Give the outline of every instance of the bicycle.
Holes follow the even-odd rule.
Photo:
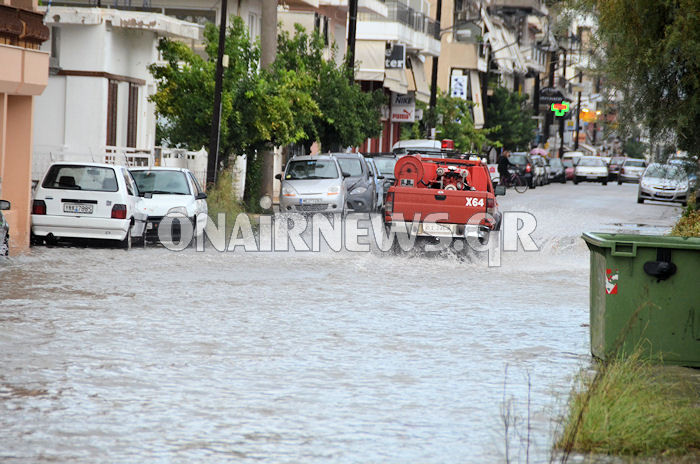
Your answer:
[[[527,191],[528,187],[527,183],[522,179],[516,171],[509,171],[509,176],[505,178],[504,182],[501,183],[507,187],[512,187],[519,193],[523,193]]]

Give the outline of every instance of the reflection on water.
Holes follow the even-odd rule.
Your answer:
[[[553,211],[541,213],[537,239],[541,252],[509,254],[498,269],[452,257],[389,256],[376,253],[198,253],[192,250],[176,253],[155,247],[127,252],[112,249],[36,248],[27,256],[13,258],[0,267],[0,461],[6,462],[210,462],[233,461],[304,462],[504,462],[503,404],[508,404],[517,425],[510,430],[510,461],[525,462],[524,427],[530,409],[530,462],[548,462],[558,416],[563,413],[573,374],[588,361],[588,253],[580,238],[582,214]],[[611,222],[607,216],[597,216],[601,222]]]

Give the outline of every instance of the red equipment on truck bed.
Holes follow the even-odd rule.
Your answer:
[[[479,160],[428,158],[415,155],[400,158],[395,165],[395,182],[386,195],[385,222],[388,226],[392,223],[420,222],[414,232],[417,236],[474,238],[484,239],[490,231],[497,230],[500,225],[500,215],[496,198],[496,191],[492,185],[488,167]],[[502,188],[497,193],[502,194]]]

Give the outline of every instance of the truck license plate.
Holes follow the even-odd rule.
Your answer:
[[[438,234],[451,234],[451,229],[449,225],[437,223],[423,223],[423,230],[425,233]]]
[[[93,205],[89,204],[74,204],[68,203],[63,205],[63,211],[66,213],[89,214],[93,214]]]

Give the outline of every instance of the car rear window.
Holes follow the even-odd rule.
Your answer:
[[[349,174],[350,177],[361,177],[363,173],[361,163],[359,159],[342,158],[338,158],[338,162],[343,172]]]
[[[332,160],[297,160],[289,163],[285,177],[285,179],[290,180],[317,179],[334,179],[339,177],[336,165]]]
[[[624,164],[624,166],[629,167],[644,167],[644,162],[640,160],[627,160]]]
[[[118,187],[117,178],[114,169],[106,167],[102,167],[78,165],[53,165],[47,173],[42,184],[42,188],[56,189],[94,191],[113,192],[118,191]]]
[[[136,170],[131,173],[141,193],[184,195],[190,195],[190,190],[185,173],[181,171],[155,170]]]
[[[527,162],[527,157],[524,155],[519,155],[511,154],[509,158],[510,162],[516,164],[526,164]]]
[[[624,162],[626,158],[622,157],[613,157],[610,162],[610,164],[619,164]]]
[[[558,158],[554,158],[549,160],[549,164],[551,167],[558,168],[562,166],[562,161]]]
[[[589,167],[598,167],[603,166],[605,165],[603,161],[604,160],[592,158],[582,158],[578,164],[578,166]]]

